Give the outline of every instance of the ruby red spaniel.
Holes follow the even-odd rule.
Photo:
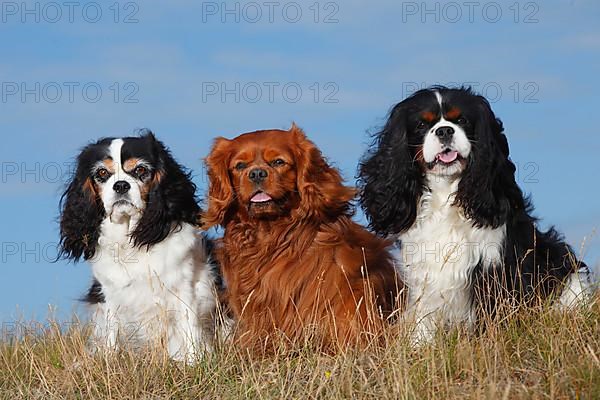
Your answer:
[[[205,228],[218,225],[224,227],[224,235],[218,252],[227,288],[227,300],[238,323],[237,341],[249,347],[271,347],[288,341],[294,343],[310,338],[312,345],[331,350],[346,345],[365,345],[379,337],[382,329],[398,303],[403,287],[396,274],[388,248],[390,243],[372,234],[351,220],[354,189],[344,186],[339,171],[327,164],[319,150],[297,126],[293,125],[289,131],[269,130],[246,133],[232,140],[218,138],[206,160],[210,182],[208,211],[203,216]],[[285,341],[274,340],[276,336]]]

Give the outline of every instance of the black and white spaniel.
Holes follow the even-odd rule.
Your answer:
[[[61,200],[60,241],[60,256],[78,262],[82,257],[91,264],[94,281],[85,299],[92,305],[96,347],[103,346],[113,347],[123,340],[136,344],[165,343],[169,353],[174,359],[190,360],[211,347],[216,299],[215,293],[216,269],[211,261],[210,242],[197,231],[199,208],[195,196],[195,187],[190,178],[165,147],[151,132],[147,131],[138,137],[106,138],[84,148],[77,158],[77,168]]]
[[[538,230],[529,200],[525,197],[515,181],[515,166],[509,158],[509,149],[501,121],[495,117],[487,100],[466,88],[454,89],[435,87],[417,92],[394,107],[383,129],[376,135],[374,144],[361,162],[359,176],[361,191],[360,201],[373,230],[383,235],[392,235],[398,239],[400,272],[409,290],[409,306],[417,320],[416,340],[429,340],[439,325],[446,326],[463,322],[472,325],[481,310],[492,314],[497,311],[500,302],[518,305],[530,305],[534,301],[555,299],[558,305],[569,306],[589,297],[593,289],[587,266],[576,258],[571,248],[553,228],[545,232]]]

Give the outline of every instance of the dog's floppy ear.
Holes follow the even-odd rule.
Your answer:
[[[215,139],[211,152],[205,160],[209,181],[208,204],[208,210],[204,213],[202,221],[205,228],[209,228],[216,225],[223,225],[227,223],[227,217],[234,200],[234,193],[228,166],[231,155],[230,145],[231,141],[221,137]]]
[[[153,182],[146,201],[147,205],[140,220],[131,235],[133,242],[135,246],[149,246],[161,242],[175,229],[179,228],[183,222],[194,225],[198,225],[198,216],[200,209],[195,195],[196,187],[191,178],[191,174],[175,161],[170,152],[161,141],[157,140],[152,132],[148,131],[140,137],[147,142],[148,146],[155,155],[158,161],[157,169],[154,173]]]
[[[87,165],[84,160],[88,147],[82,151],[78,159],[78,165],[76,170],[60,200],[61,215],[60,222],[60,246],[57,259],[63,258],[78,261],[83,257],[86,261],[94,256],[96,247],[100,232],[100,224],[105,216],[105,212],[102,202],[89,174],[85,169]]]
[[[373,144],[360,163],[358,177],[361,190],[359,200],[373,230],[379,234],[384,235],[401,233],[411,227],[416,218],[418,202],[422,194],[424,181],[423,173],[417,163],[410,146],[417,148],[417,143],[410,143],[407,122],[407,99],[394,107],[383,129],[375,135]]]
[[[292,135],[294,145],[297,174],[297,186],[300,197],[300,205],[296,212],[298,218],[317,218],[321,220],[336,217],[342,214],[350,214],[351,207],[350,202],[355,197],[355,190],[343,185],[343,180],[338,170],[328,165],[320,151],[306,136],[302,130],[293,124],[289,131]]]
[[[465,215],[473,220],[476,226],[490,226],[495,228],[505,223],[511,209],[525,209],[526,205],[523,199],[523,195],[515,180],[515,166],[509,158],[509,149],[506,137],[503,133],[503,127],[501,121],[496,118],[489,104],[485,98],[478,96],[478,117],[474,124],[475,138],[465,171],[459,184],[455,203],[463,208]]]

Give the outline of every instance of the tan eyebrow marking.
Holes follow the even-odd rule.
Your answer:
[[[131,158],[126,161],[125,161],[123,166],[125,171],[129,171],[133,169],[138,163],[140,160],[137,158]]]
[[[428,122],[433,122],[436,118],[437,117],[435,113],[428,111],[426,111],[421,114],[422,119]]]
[[[456,107],[452,107],[451,109],[447,111],[446,116],[447,118],[451,119],[455,119],[459,117],[462,113],[460,109]]]
[[[103,160],[102,161],[102,162],[107,170],[113,173],[115,172],[114,163],[115,162],[111,159],[113,158],[107,158]]]

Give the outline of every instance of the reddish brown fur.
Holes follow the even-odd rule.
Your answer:
[[[153,178],[144,183],[140,189],[142,198],[146,203],[148,200],[148,198],[150,191],[160,184],[160,182],[162,178],[162,174],[159,170],[154,174]]]
[[[102,161],[105,166],[106,169],[112,173],[116,172],[115,171],[115,167],[114,162],[112,159],[113,158],[107,158]]]
[[[126,171],[132,171],[137,165],[140,160],[136,158],[129,158],[124,162],[123,169]]]
[[[239,322],[238,337],[240,343],[250,346],[272,344],[273,335],[283,334],[291,342],[301,341],[309,330],[314,336],[315,342],[331,350],[337,345],[365,344],[380,333],[386,318],[394,310],[401,284],[397,279],[387,247],[391,244],[375,236],[351,220],[349,203],[356,191],[343,185],[339,172],[328,165],[315,145],[307,139],[302,131],[294,125],[289,131],[270,130],[248,133],[231,140],[217,139],[207,162],[210,181],[208,210],[204,216],[205,227],[220,225],[226,227],[219,255],[227,287],[228,303]],[[250,206],[250,199],[259,188],[276,200],[268,205]],[[264,184],[258,186],[248,179],[248,172],[257,167],[266,169],[269,175]],[[283,167],[268,164],[279,157],[287,163]],[[235,167],[240,160],[248,166],[239,172]]]
[[[433,122],[435,119],[436,121],[437,116],[435,113],[428,111],[426,111],[421,114],[421,117],[424,121],[429,122]]]
[[[90,200],[94,200],[98,195],[98,193],[96,189],[95,183],[88,177],[85,181],[83,185],[83,190],[88,196]]]
[[[457,107],[452,107],[451,109],[447,111],[446,116],[447,119],[452,120],[456,119],[462,114],[460,109],[456,108]]]

